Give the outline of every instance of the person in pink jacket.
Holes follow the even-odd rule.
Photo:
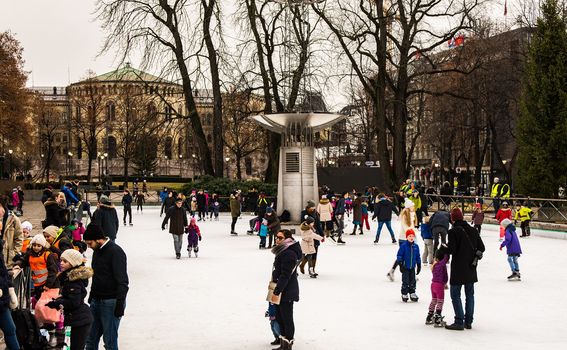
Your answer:
[[[498,211],[496,215],[496,219],[498,220],[499,224],[501,224],[503,220],[507,219],[512,220],[512,211],[510,207],[509,209],[509,205],[508,202],[502,202],[502,205]],[[505,229],[504,227],[500,225],[500,233],[499,237],[500,241],[503,241],[505,234]]]

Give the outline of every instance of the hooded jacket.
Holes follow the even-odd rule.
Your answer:
[[[399,216],[399,212],[397,208],[388,198],[383,198],[376,202],[374,206],[374,210],[373,219],[376,218],[380,222],[391,221],[392,217],[392,212]]]
[[[119,219],[115,207],[111,204],[105,204],[101,203],[97,209],[93,212],[92,222],[96,224],[101,227],[105,235],[112,240],[116,239],[119,226]]]
[[[316,253],[315,245],[314,240],[320,241],[324,238],[313,231],[313,229],[304,221],[300,226],[301,238],[302,236],[301,243],[301,250],[303,254],[307,255]]]
[[[49,304],[50,307],[58,308],[61,304],[64,308],[64,320],[65,326],[77,327],[87,325],[93,323],[93,317],[89,306],[84,303],[84,299],[87,294],[87,289],[89,278],[93,277],[93,270],[89,267],[83,266],[79,266],[60,273],[57,277],[61,285],[60,296]]]
[[[57,202],[53,200],[49,199],[44,202],[45,213],[44,228],[51,225],[56,226],[61,226],[65,224],[62,219],[64,216],[62,212],[66,209],[61,208]]]
[[[330,199],[321,199],[318,204],[316,209],[320,216],[320,220],[324,222],[329,221],[333,220],[332,219],[333,208],[329,200]]]
[[[500,247],[506,247],[508,255],[515,255],[519,256],[522,252],[520,243],[519,239],[517,235],[515,226],[511,223],[505,227],[505,238]]]

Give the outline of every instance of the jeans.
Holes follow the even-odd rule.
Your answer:
[[[271,329],[274,336],[274,338],[278,339],[280,337],[281,333],[280,325],[279,324],[277,320],[271,320],[270,323]]]
[[[266,236],[260,236],[260,244],[259,246],[263,248],[267,247],[266,246]]]
[[[433,239],[424,239],[424,249],[422,257],[422,262],[426,262],[430,264],[434,263],[433,262]]]
[[[450,286],[450,293],[453,307],[455,315],[455,324],[462,326],[465,324],[472,324],[473,320],[474,308],[474,283],[468,283],[464,284],[465,294],[465,310],[463,313],[463,307],[461,299],[461,292],[462,284],[453,285],[452,283]]]
[[[508,255],[508,257],[507,259],[509,264],[512,271],[513,272],[519,272],[518,256],[516,255]]]
[[[90,303],[90,308],[94,318],[88,339],[87,338],[86,350],[98,350],[101,335],[103,339],[105,350],[118,350],[118,330],[121,318],[114,317],[114,311],[116,303],[116,299],[92,299]]]
[[[183,234],[172,234],[173,237],[174,247],[176,254],[180,254],[182,246],[183,240]]]
[[[385,224],[390,234],[392,241],[396,240],[395,239],[394,233],[391,226],[391,221],[379,221],[378,223],[378,227],[375,240],[378,241],[380,236],[381,230],[384,225]]]
[[[6,345],[6,349],[11,350],[19,350],[20,346],[17,339],[16,332],[16,328],[11,315],[9,308],[5,307],[0,313],[0,328],[4,334],[4,340]]]

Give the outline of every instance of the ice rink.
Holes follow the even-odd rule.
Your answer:
[[[320,247],[317,265],[318,279],[312,279],[305,275],[299,275],[300,302],[295,304],[296,340],[294,349],[461,349],[558,349],[567,346],[566,318],[567,308],[567,241],[537,237],[537,230],[532,230],[532,237],[521,241],[524,254],[519,260],[522,277],[522,282],[508,282],[506,278],[510,273],[505,253],[499,250],[498,233],[496,225],[483,225],[482,237],[487,249],[478,269],[479,283],[475,284],[476,303],[473,330],[451,331],[424,325],[430,298],[431,270],[426,267],[422,269],[417,285],[418,303],[403,303],[400,298],[401,274],[397,271],[395,283],[388,281],[385,275],[393,263],[398,246],[392,243],[384,226],[379,245],[373,244],[377,222],[371,222],[371,231],[361,235],[344,237],[346,245],[338,246],[328,239]],[[134,227],[120,227],[117,242],[127,253],[130,284],[125,315],[120,326],[120,348],[128,349],[271,349],[270,343],[273,339],[265,312],[267,308],[266,293],[274,257],[270,250],[258,250],[259,237],[245,235],[249,216],[244,214],[237,224],[238,237],[230,237],[230,218],[225,214],[217,221],[199,223],[203,237],[199,258],[188,258],[185,249],[181,260],[175,260],[171,235],[160,229],[161,221],[158,209],[149,207],[141,214],[134,213]],[[451,324],[454,314],[447,290],[443,315]],[[395,217],[393,224],[396,235],[398,223]],[[352,232],[350,221],[346,231]]]

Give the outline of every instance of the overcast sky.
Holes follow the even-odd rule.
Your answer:
[[[88,69],[100,74],[116,69],[113,55],[108,55],[97,57],[98,52],[103,42],[104,34],[94,16],[95,0],[0,0],[0,31],[10,30],[20,42],[24,49],[25,69],[31,72],[27,86],[65,86],[72,82],[76,82],[85,76]],[[503,8],[504,0],[496,0],[490,12],[493,16],[503,20]],[[508,19],[514,18],[512,14],[516,6],[524,0],[508,0]],[[241,0],[222,0],[225,7]],[[135,59],[132,64],[136,65]]]

